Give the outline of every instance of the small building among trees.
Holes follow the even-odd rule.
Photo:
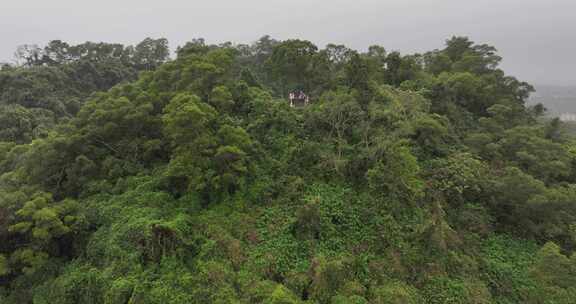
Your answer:
[[[308,105],[310,101],[310,98],[304,92],[300,90],[301,91],[296,91],[289,93],[289,98],[290,106],[293,107],[302,107]]]

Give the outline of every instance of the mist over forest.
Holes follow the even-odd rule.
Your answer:
[[[576,113],[576,86],[545,85],[535,85],[535,91],[530,98],[530,102],[535,103],[542,103],[548,110],[550,115],[556,115],[564,113]]]

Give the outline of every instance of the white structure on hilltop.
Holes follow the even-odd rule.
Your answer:
[[[310,101],[310,99],[304,92],[300,91],[295,91],[297,92],[293,92],[289,93],[289,99],[291,108],[292,107],[300,107],[308,105]]]
[[[576,121],[576,114],[572,113],[562,113],[561,115],[560,113],[559,119],[564,122],[572,122]]]

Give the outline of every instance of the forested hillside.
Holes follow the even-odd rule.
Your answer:
[[[445,303],[574,303],[576,294],[576,144],[563,136],[558,119],[541,124],[544,107],[525,104],[533,88],[500,70],[496,48],[461,37],[450,38],[443,49],[409,56],[374,45],[362,53],[337,44],[321,49],[307,40],[278,41],[266,36],[251,45],[208,45],[200,38],[178,48],[174,59],[168,59],[167,41],[148,39],[134,47],[89,43],[73,46],[57,40],[44,47],[19,47],[21,65],[4,66],[0,72],[0,304],[42,304],[255,303],[278,304]],[[305,107],[290,107],[288,95],[302,91],[311,99]]]
[[[124,46],[120,44],[96,43],[87,42],[79,45],[72,45],[58,40],[52,41],[46,46],[42,48],[35,45],[23,45],[16,50],[16,59],[20,64],[16,66],[5,64],[0,68],[0,141],[6,142],[27,143],[36,138],[42,138],[59,123],[74,117],[87,97],[92,93],[98,91],[105,91],[122,82],[135,80],[139,71],[150,70],[167,60],[169,55],[168,42],[164,39],[155,40],[148,38],[135,46]]]

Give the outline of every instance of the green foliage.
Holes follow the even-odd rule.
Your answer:
[[[1,105],[0,108],[0,121],[2,125],[0,127],[0,141],[20,143],[28,142],[35,138],[39,138],[45,136],[49,129],[51,129],[55,123],[55,119],[53,114],[50,111],[42,109],[29,109],[17,104]]]
[[[289,40],[278,43],[274,46],[269,58],[265,63],[267,68],[270,72],[271,77],[276,81],[282,95],[285,96],[290,90],[294,90],[299,88],[308,91],[314,90],[317,86],[326,85],[326,78],[329,77],[328,73],[328,61],[325,53],[319,53],[317,47],[309,41],[299,40]],[[320,70],[325,73],[319,73]]]
[[[576,285],[574,281],[576,278],[574,275],[576,270],[574,260],[564,255],[560,251],[562,249],[555,244],[551,242],[547,243],[540,249],[538,253],[534,271],[534,276],[545,284],[565,288],[573,287]]]
[[[573,300],[576,293],[575,283],[576,273],[576,260],[574,255],[570,258],[561,253],[561,248],[551,242],[544,245],[538,252],[535,264],[531,271],[531,276],[538,282],[544,286],[543,290],[538,290],[533,299],[534,302],[538,301],[542,303],[568,303]]]
[[[487,182],[486,179],[488,175],[488,167],[480,160],[473,155],[468,153],[456,153],[445,158],[435,159],[429,162],[424,173],[427,178],[427,191],[436,197],[440,196],[447,201],[454,204],[462,204],[467,198],[472,200],[480,194]]]
[[[421,300],[415,288],[406,284],[402,282],[391,282],[376,288],[373,292],[373,303],[386,304],[410,304],[421,303]]]
[[[0,276],[1,276],[5,275],[9,273],[9,269],[8,262],[5,256],[1,255],[0,256]]]
[[[353,126],[359,122],[362,116],[361,109],[358,103],[351,94],[347,94],[342,92],[329,92],[322,96],[323,102],[318,106],[313,114],[314,118],[321,127],[330,130],[329,135],[334,144],[336,151],[325,156],[326,169],[332,171],[337,174],[343,174],[347,165],[347,161],[344,155],[345,151],[350,143],[347,141],[348,135],[352,130]]]
[[[452,279],[445,277],[437,277],[428,282],[424,290],[423,291],[425,299],[425,303],[491,303],[492,301],[490,293],[486,287],[481,282],[477,283],[464,280]]]
[[[195,96],[185,95],[178,95],[172,99],[165,109],[165,114],[162,119],[165,125],[165,132],[167,136],[173,140],[174,145],[185,144],[189,144],[205,134],[212,120],[215,119],[217,113],[212,107],[205,103],[201,102],[199,98]]]
[[[348,297],[342,296],[337,296],[332,299],[332,303],[335,304],[349,304],[347,303],[356,304],[365,304],[369,302],[364,298],[359,296],[352,296]]]
[[[263,303],[268,304],[296,304],[301,302],[294,296],[291,292],[281,285],[278,285],[274,290],[268,299],[263,302]]]
[[[163,120],[165,127],[165,133],[172,141],[175,152],[169,166],[168,172],[170,176],[187,178],[189,185],[187,189],[201,191],[222,191],[230,193],[242,183],[241,178],[248,172],[247,163],[248,156],[246,151],[250,150],[252,144],[249,136],[243,128],[223,124],[219,129],[215,129],[216,110],[209,105],[200,101],[198,97],[187,95],[178,95],[172,99],[165,109]]]
[[[419,176],[420,168],[416,158],[410,152],[408,148],[394,143],[391,147],[387,148],[382,160],[381,160],[372,168],[368,170],[366,174],[369,186],[374,191],[382,195],[387,196],[394,200],[407,201],[415,201],[423,195],[423,183]]]
[[[531,297],[532,291],[538,288],[536,283],[529,275],[530,267],[535,263],[535,255],[538,249],[537,245],[532,242],[516,239],[503,235],[502,236],[492,237],[486,240],[483,246],[482,252],[482,256],[485,280],[491,292],[496,303],[510,303],[527,302]]]
[[[135,47],[116,44],[86,42],[78,45],[71,45],[59,40],[50,41],[44,48],[32,45],[26,45],[19,47],[16,53],[17,60],[24,64],[20,66],[10,66],[0,70],[0,120],[4,126],[0,134],[0,140],[27,143],[36,138],[42,138],[56,123],[65,121],[73,117],[80,109],[84,101],[92,92],[107,90],[119,83],[134,80],[138,72],[144,70],[152,70],[168,59],[169,52],[166,39],[155,39],[147,38]]]

